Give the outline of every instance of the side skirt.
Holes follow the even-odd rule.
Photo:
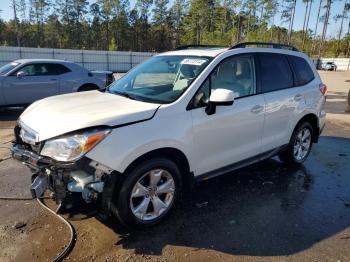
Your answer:
[[[238,162],[209,172],[199,175],[194,178],[196,182],[198,182],[212,178],[231,172],[236,170],[250,165],[261,161],[272,157],[276,155],[288,146],[289,145],[284,145],[279,147],[260,154],[255,156]]]

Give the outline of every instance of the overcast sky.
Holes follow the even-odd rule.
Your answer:
[[[329,37],[337,37],[338,33],[340,21],[336,23],[333,18],[337,14],[341,14],[343,8],[344,0],[335,0],[332,6],[330,21],[330,24],[328,28],[327,35]],[[302,2],[302,0],[297,0],[296,14],[295,19],[294,26],[294,30],[301,30],[303,26],[303,22],[305,11],[305,6]],[[5,20],[13,19],[13,12],[10,6],[11,0],[0,0],[0,11],[1,9],[0,17]],[[310,19],[309,28],[315,29],[316,20],[319,3],[319,0],[314,0]],[[281,25],[281,21],[279,16],[280,15],[276,16],[276,21],[275,21],[277,25]],[[347,29],[348,25],[348,20],[346,20],[344,24],[345,26],[343,33],[345,33]],[[130,0],[130,6],[133,7],[135,3],[135,0]],[[318,35],[322,29],[322,25],[319,24]],[[90,3],[96,1],[89,0]],[[289,25],[284,24],[285,28]],[[170,4],[171,6],[172,0],[170,0]]]

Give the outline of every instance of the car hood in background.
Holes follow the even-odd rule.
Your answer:
[[[36,102],[26,109],[20,117],[20,122],[23,126],[28,128],[37,133],[38,137],[38,141],[42,141],[54,137],[73,131],[85,128],[97,126],[116,126],[149,119],[153,117],[156,111],[160,105],[133,100],[118,95],[96,91],[83,92],[50,97]]]

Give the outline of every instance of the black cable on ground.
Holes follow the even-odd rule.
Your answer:
[[[24,198],[18,197],[8,197],[0,196],[0,200],[7,200],[12,201],[21,200],[25,201],[34,200],[33,198],[28,198],[22,197]],[[41,197],[41,199],[51,199],[51,197]]]
[[[63,217],[58,214],[57,213],[60,207],[59,205],[58,210],[57,208],[56,212],[52,210],[43,203],[41,199],[38,198],[37,200],[38,202],[41,206],[52,214],[59,218],[60,220],[66,224],[70,232],[71,237],[69,242],[67,246],[65,248],[53,261],[53,262],[57,262],[62,260],[71,250],[74,244],[74,238],[75,234],[74,229],[70,223]]]
[[[62,260],[71,250],[74,244],[74,240],[75,234],[73,226],[62,216],[56,213],[60,210],[61,205],[57,208],[56,212],[52,210],[48,207],[42,202],[42,199],[52,199],[49,197],[42,197],[36,199],[41,206],[52,214],[57,217],[63,222],[65,223],[68,228],[70,232],[70,236],[71,236],[68,244],[64,249],[52,262],[57,262],[62,261]],[[0,197],[0,200],[33,200],[33,198],[29,198],[11,197]]]

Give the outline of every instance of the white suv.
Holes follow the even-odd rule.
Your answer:
[[[47,189],[53,192],[57,202],[68,203],[73,195],[79,195],[87,202],[97,202],[103,214],[114,215],[127,226],[142,227],[156,224],[168,215],[178,200],[182,190],[193,182],[217,176],[276,155],[284,162],[298,164],[304,162],[310,152],[312,143],[317,142],[325,122],[324,106],[326,89],[310,59],[304,54],[289,46],[264,43],[242,43],[230,48],[189,47],[157,55],[132,70],[104,91],[94,91],[50,97],[34,103],[21,115],[15,130],[16,139],[12,148],[13,157],[28,165],[33,171],[32,197],[40,197]],[[247,48],[252,45],[257,46],[263,45],[271,48]]]

